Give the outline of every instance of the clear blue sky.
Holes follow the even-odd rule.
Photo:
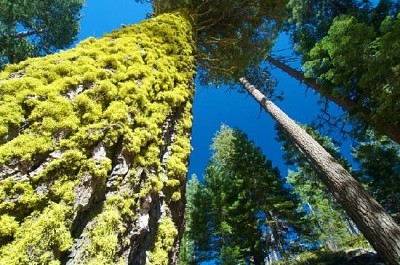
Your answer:
[[[210,147],[213,137],[222,123],[231,127],[243,130],[256,144],[262,148],[268,159],[272,160],[274,165],[278,166],[283,176],[287,175],[287,168],[282,161],[282,154],[279,144],[275,142],[274,121],[263,110],[260,114],[260,107],[253,99],[245,94],[229,91],[223,88],[217,89],[212,87],[206,88],[197,85],[194,103],[194,120],[192,138],[192,145],[194,149],[191,155],[189,171],[189,175],[194,173],[201,177],[211,154]],[[132,0],[87,0],[85,7],[82,11],[81,31],[78,37],[79,41],[91,36],[99,37],[108,32],[120,28],[122,24],[133,24],[145,19],[146,13],[151,12],[151,6],[137,3]],[[310,122],[316,118],[320,108],[317,104],[318,97],[310,90],[306,93],[306,88],[293,79],[276,69],[272,74],[279,80],[278,88],[284,92],[284,101],[277,103],[287,114],[297,121],[304,123]],[[287,37],[281,36],[278,40],[275,50],[287,49],[291,46]]]

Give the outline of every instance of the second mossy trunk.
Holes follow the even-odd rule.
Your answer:
[[[184,196],[188,157],[191,150],[190,142],[195,65],[192,28],[185,17],[176,13],[162,15],[135,26],[123,28],[100,39],[90,38],[73,49],[54,55],[25,61],[8,67],[0,76],[0,264],[175,264],[183,227]]]

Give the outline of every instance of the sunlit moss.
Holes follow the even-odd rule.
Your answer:
[[[116,207],[108,207],[95,219],[97,220],[90,229],[86,232],[90,234],[87,237],[91,239],[90,246],[88,246],[88,262],[95,264],[94,261],[101,262],[97,264],[113,264],[118,245],[118,234],[123,228],[121,224],[121,214]]]
[[[64,251],[70,248],[72,244],[72,238],[69,231],[70,223],[67,217],[71,212],[72,208],[62,204],[51,204],[41,213],[35,212],[28,218],[14,234],[15,240],[0,249],[0,264],[16,265],[29,264],[48,264],[51,262],[54,264],[58,264],[57,259],[59,258],[54,250]]]
[[[172,249],[176,236],[178,233],[177,229],[175,226],[173,221],[169,218],[164,218],[160,220],[157,235],[155,246],[149,258],[149,265],[168,265],[168,252]]]
[[[5,214],[0,217],[0,241],[4,238],[13,236],[19,226],[18,222],[15,219],[15,217]]]

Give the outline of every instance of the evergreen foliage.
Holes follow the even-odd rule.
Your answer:
[[[80,15],[79,12],[84,2],[83,0],[31,0],[27,1],[19,0],[0,0],[0,70],[8,63],[16,63],[30,57],[48,54],[67,47],[74,41],[78,32]]]
[[[371,122],[378,130],[387,126],[400,126],[400,107],[398,99],[400,95],[400,63],[400,38],[400,14],[393,18],[388,17],[382,23],[378,32],[374,27],[352,17],[346,16],[337,17],[333,22],[326,37],[316,44],[309,54],[309,60],[304,64],[306,77],[315,78],[318,84],[324,87],[328,94],[333,94],[337,97],[344,97],[356,103],[359,108],[367,108],[371,114]]]
[[[183,8],[187,9],[194,27],[197,49],[197,53],[196,57],[197,61],[199,77],[203,84],[208,84],[219,85],[228,83],[232,84],[236,84],[238,79],[245,74],[246,70],[260,63],[271,48],[283,21],[286,16],[286,1],[278,0],[253,0],[249,1],[231,0],[172,0],[168,1],[162,0],[153,0],[153,7],[156,15],[162,13]]]
[[[398,79],[399,59],[399,28],[399,14],[400,6],[397,1],[382,0],[377,3],[370,1],[357,1],[351,0],[335,1],[329,0],[305,1],[291,0],[288,5],[290,12],[290,17],[287,24],[287,29],[292,36],[294,47],[304,63],[303,68],[307,79],[314,80],[322,97],[337,103],[349,114],[354,136],[362,139],[366,128],[370,127],[380,134],[385,135],[400,144],[400,121],[398,101],[400,88]]]
[[[222,126],[214,139],[212,147],[214,154],[206,170],[203,184],[195,178],[188,183],[188,196],[186,240],[192,241],[191,260],[197,262],[216,259],[220,264],[245,264],[251,261],[256,264],[260,264],[271,255],[285,256],[290,250],[288,234],[291,226],[289,222],[294,219],[294,208],[295,202],[289,198],[288,193],[284,188],[278,170],[272,167],[271,162],[265,158],[260,149],[251,142],[243,132]]]
[[[362,142],[358,145],[354,147],[352,152],[355,159],[359,164],[359,168],[357,172],[362,181],[367,185],[368,189],[392,217],[400,224],[400,148],[397,144],[385,137],[378,138],[371,131],[368,136],[372,137],[368,141]]]

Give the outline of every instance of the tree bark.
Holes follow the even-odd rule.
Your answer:
[[[273,65],[280,69],[292,77],[303,83],[312,89],[336,104],[341,107],[350,114],[365,122],[375,128],[380,132],[384,134],[400,145],[400,126],[397,126],[390,124],[377,125],[373,120],[371,111],[367,108],[361,105],[356,102],[349,100],[344,97],[335,96],[331,93],[327,93],[316,83],[312,80],[305,78],[303,73],[294,69],[286,64],[272,57],[267,57],[267,61]]]
[[[317,142],[272,102],[267,98],[244,78],[241,78],[240,81],[244,87],[264,108],[292,139],[310,161],[319,173],[322,181],[333,194],[337,200],[353,220],[365,237],[378,253],[388,264],[393,265],[400,264],[400,227],[385,211],[381,205],[367,193],[357,181]]]

